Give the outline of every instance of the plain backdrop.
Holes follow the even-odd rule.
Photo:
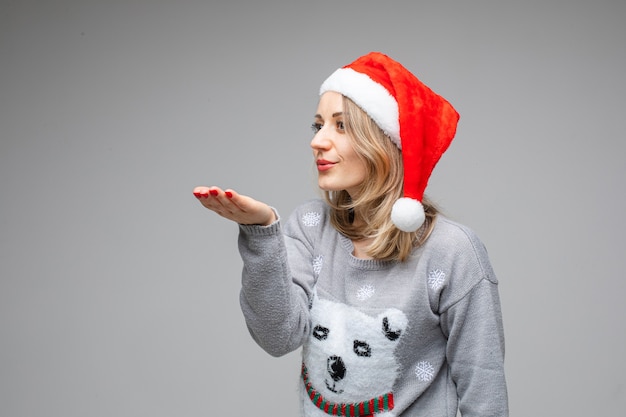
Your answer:
[[[299,351],[277,359],[264,353],[248,335],[238,304],[241,263],[236,247],[237,227],[202,208],[190,192],[196,184],[230,187],[274,205],[285,217],[303,200],[318,196],[309,145],[319,84],[333,71],[369,51],[383,51],[401,62],[452,103],[462,115],[457,137],[433,173],[427,192],[450,217],[475,229],[487,246],[500,283],[507,344],[506,367],[512,416],[618,416],[626,410],[625,195],[626,2],[622,0],[466,1],[191,1],[4,0],[0,2],[0,416],[9,417],[297,416]]]

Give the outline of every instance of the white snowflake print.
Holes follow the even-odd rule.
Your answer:
[[[438,269],[434,270],[430,270],[428,278],[428,283],[431,288],[431,289],[436,290],[440,289],[443,285],[445,280],[446,274],[442,270]]]
[[[301,219],[304,226],[311,227],[317,226],[320,224],[321,218],[321,213],[317,212],[308,212],[304,214],[303,214]]]
[[[370,298],[374,295],[375,291],[375,287],[369,284],[366,284],[359,289],[356,296],[358,300],[362,301],[366,300]]]
[[[312,262],[313,270],[317,277],[320,273],[322,269],[323,263],[323,256],[321,255],[317,255],[317,256],[313,258]]]
[[[415,374],[419,381],[428,382],[432,380],[434,376],[434,368],[430,362],[424,361],[420,361],[415,368]]]

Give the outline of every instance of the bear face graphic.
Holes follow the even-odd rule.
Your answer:
[[[358,403],[390,393],[398,374],[398,363],[394,353],[399,341],[407,327],[407,318],[399,309],[390,308],[373,317],[345,304],[316,298],[311,306],[312,329],[311,334],[303,349],[303,361],[307,371],[307,378],[311,387],[327,401],[338,403]],[[305,397],[305,407],[311,406],[319,410],[311,410],[305,415],[317,415],[320,409]]]

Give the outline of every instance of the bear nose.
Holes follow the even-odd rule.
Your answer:
[[[327,359],[327,368],[328,372],[333,380],[336,381],[342,380],[345,376],[346,370],[344,363],[341,357],[333,355]]]

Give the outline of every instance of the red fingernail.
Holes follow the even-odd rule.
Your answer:
[[[216,196],[218,195],[218,191],[217,190],[213,190],[213,189],[209,191],[212,196]]]
[[[196,198],[200,198],[201,197],[201,193],[197,192],[195,192],[193,193]]]
[[[233,196],[232,192],[228,191],[226,191],[225,194],[227,198],[232,198]]]

